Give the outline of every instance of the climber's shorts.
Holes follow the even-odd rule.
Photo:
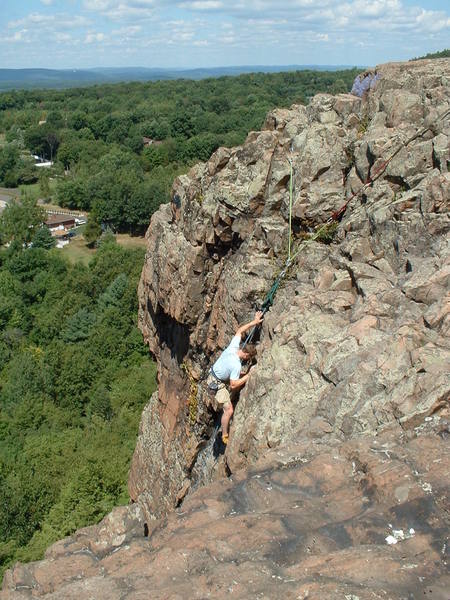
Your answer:
[[[215,399],[218,404],[224,407],[226,405],[231,402],[230,394],[225,383],[220,381],[214,377],[210,372],[207,379],[208,390],[212,393],[215,393]]]

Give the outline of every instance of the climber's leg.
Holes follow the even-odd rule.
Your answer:
[[[222,439],[225,444],[228,442],[228,435],[229,423],[231,418],[233,414],[233,406],[231,401],[225,404],[223,408],[223,412],[221,420],[222,432]]]

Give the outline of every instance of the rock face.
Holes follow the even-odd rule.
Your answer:
[[[376,87],[361,99],[349,94],[315,96],[309,104],[271,112],[262,131],[250,134],[242,147],[218,150],[211,158],[174,182],[173,201],[154,216],[147,234],[148,250],[140,286],[140,327],[159,364],[159,391],[145,411],[130,476],[130,493],[150,519],[173,507],[187,491],[196,470],[197,454],[210,435],[215,414],[198,385],[215,356],[226,346],[237,324],[249,320],[282,268],[287,254],[290,162],[294,169],[293,223],[300,252],[265,319],[258,351],[258,364],[236,406],[229,444],[214,473],[220,476],[251,464],[269,448],[285,446],[304,436],[326,438],[333,435],[345,440],[361,434],[373,434],[394,423],[400,431],[419,425],[425,417],[439,412],[448,399],[450,354],[448,341],[450,260],[447,235],[449,228],[449,59],[379,66]],[[371,178],[374,183],[352,199],[331,244],[317,242],[300,245],[302,234],[320,226]],[[417,138],[405,145],[418,132]]]
[[[137,505],[117,509],[97,526],[85,529],[49,548],[44,561],[17,566],[6,575],[0,600],[29,600],[36,597],[51,600],[166,600],[239,598],[335,600],[341,598],[408,600],[427,598],[447,600],[449,591],[446,489],[442,474],[449,471],[448,428],[442,429],[442,420],[434,416],[410,433],[397,435],[397,430],[387,430],[375,438],[366,435],[347,441],[317,439],[269,451],[246,472],[242,471],[189,495],[181,507],[164,518],[150,523],[148,539],[144,537],[141,512]]]
[[[450,388],[450,254],[447,235],[450,228],[450,59],[381,65],[376,85],[361,98],[345,94],[315,96],[307,107],[297,106],[269,113],[262,131],[250,134],[242,147],[218,150],[211,158],[174,182],[173,201],[154,214],[147,234],[148,248],[139,290],[139,324],[158,365],[159,388],[144,411],[128,484],[134,505],[114,511],[99,526],[83,530],[50,548],[44,562],[17,566],[6,574],[0,599],[51,598],[221,598],[232,593],[236,598],[382,599],[448,598],[447,556],[448,552],[448,403]],[[210,364],[229,341],[238,323],[249,320],[287,261],[290,164],[293,168],[293,251],[296,256],[263,323],[256,366],[237,403],[226,451],[215,444],[216,411],[201,382]],[[331,242],[304,240],[351,199]]]

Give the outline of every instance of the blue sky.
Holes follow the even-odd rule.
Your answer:
[[[401,60],[450,47],[450,8],[448,0],[275,0],[0,0],[0,68],[42,67],[49,68],[82,68],[100,66],[132,66],[186,68],[239,65],[331,64],[372,65],[393,60]]]

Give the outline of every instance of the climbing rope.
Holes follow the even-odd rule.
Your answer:
[[[290,174],[289,197],[289,228],[288,251],[288,261],[291,257],[291,249],[292,227],[292,216],[293,194],[293,166],[292,161],[293,160],[289,159],[290,169]]]
[[[289,227],[288,256],[282,270],[278,275],[275,280],[261,305],[261,310],[264,315],[270,308],[273,304],[275,296],[279,288],[289,269],[297,257],[307,244],[313,242],[323,235],[331,224],[340,222],[352,200],[357,196],[362,193],[376,181],[384,172],[389,164],[400,151],[415,140],[422,136],[429,130],[431,130],[431,126],[423,128],[417,132],[395,150],[388,159],[381,163],[367,179],[365,183],[349,197],[343,205],[336,211],[332,213],[325,223],[321,225],[318,229],[305,240],[303,240],[295,253],[291,255],[292,221],[293,191],[293,164],[289,158],[290,168],[289,201]],[[255,326],[249,332],[244,342],[241,347],[243,349],[253,338],[259,326]],[[450,115],[450,108],[446,112],[436,119],[436,123]],[[219,430],[220,424],[218,423],[215,427],[212,438],[215,439]],[[273,160],[274,152],[271,156]]]

